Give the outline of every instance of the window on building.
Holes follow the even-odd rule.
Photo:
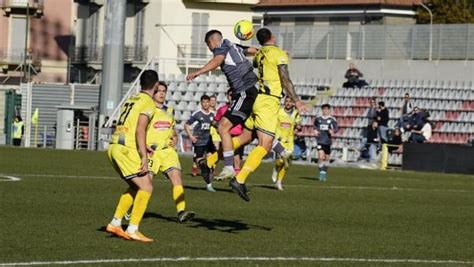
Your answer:
[[[199,58],[206,57],[207,49],[206,45],[204,43],[203,38],[208,30],[209,18],[209,13],[192,13],[192,24],[191,47],[191,58]]]

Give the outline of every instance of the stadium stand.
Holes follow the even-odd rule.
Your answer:
[[[402,104],[404,94],[409,93],[416,106],[431,113],[430,119],[435,125],[430,143],[466,144],[473,137],[474,127],[474,84],[470,82],[449,81],[435,82],[431,81],[383,80],[368,80],[370,86],[363,88],[341,88],[332,92],[332,96],[326,96],[322,93],[330,89],[331,80],[307,78],[295,81],[297,93],[305,100],[309,100],[315,97],[320,97],[314,107],[318,107],[324,103],[329,103],[333,108],[333,114],[337,119],[341,127],[340,131],[335,135],[332,158],[342,158],[344,153],[344,148],[348,148],[346,158],[351,161],[356,160],[360,154],[358,150],[362,144],[363,131],[368,125],[367,115],[370,97],[376,97],[378,101],[385,101],[386,105],[390,112],[390,120],[389,125],[392,129],[400,117],[400,108]],[[175,114],[179,125],[188,119],[191,113],[199,108],[199,98],[204,94],[216,94],[219,107],[226,101],[225,94],[228,86],[224,76],[202,76],[190,83],[184,82],[184,75],[177,75],[169,74],[165,79],[169,84],[171,98],[168,104],[175,107]],[[316,155],[313,128],[314,120],[320,110],[316,108],[302,117],[303,130],[302,134],[305,138],[311,156]],[[401,165],[402,155],[392,154],[389,158],[389,164]]]

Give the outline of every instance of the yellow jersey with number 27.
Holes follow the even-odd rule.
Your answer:
[[[151,119],[153,116],[156,108],[153,100],[151,96],[145,93],[141,92],[134,95],[127,100],[122,106],[120,111],[120,115],[118,120],[116,129],[112,136],[112,144],[120,144],[132,148],[137,149],[136,140],[136,133],[139,116],[142,114],[145,115]]]

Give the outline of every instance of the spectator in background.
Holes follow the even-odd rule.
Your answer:
[[[21,116],[16,116],[13,123],[12,124],[12,133],[13,145],[16,146],[20,146],[21,144],[24,133],[24,123],[22,120]]]
[[[349,69],[346,71],[345,76],[347,80],[343,85],[344,88],[353,88],[357,87],[359,88],[367,85],[367,84],[364,80],[360,80],[363,76],[363,74],[356,68],[355,67],[354,63],[350,63],[349,65]]]
[[[372,124],[372,122],[376,119],[377,115],[377,107],[376,98],[374,97],[370,99],[370,106],[366,117],[368,118],[368,126],[369,128]]]
[[[410,98],[410,97],[409,93],[405,93],[404,98],[403,104],[401,108],[401,112],[402,116],[407,115],[411,113],[414,107],[414,105]]]
[[[381,100],[378,104],[377,114],[376,121],[378,122],[379,132],[382,144],[383,142],[384,144],[387,140],[387,134],[389,118],[389,112],[387,108],[385,107],[385,103]]]
[[[423,128],[422,126],[421,130],[417,130],[413,129],[410,138],[410,142],[413,143],[423,143],[429,140],[430,140],[432,133],[432,128],[431,124],[428,119],[429,115],[430,114],[425,114],[422,118],[423,124]]]
[[[369,160],[372,162],[376,160],[378,147],[379,147],[380,140],[379,135],[379,126],[377,121],[373,121],[371,125],[368,127],[367,134],[367,141],[366,146],[368,147],[369,155]]]
[[[401,131],[399,128],[395,128],[393,132],[388,138],[387,144],[389,145],[388,148],[388,152],[392,154],[393,153],[402,153],[402,142]]]

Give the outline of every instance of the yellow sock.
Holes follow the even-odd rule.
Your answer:
[[[126,192],[122,194],[119,200],[119,202],[116,208],[115,215],[114,213],[114,218],[121,219],[125,216],[126,212],[129,210],[132,205],[134,201],[134,198],[132,194],[128,189]]]
[[[217,163],[219,159],[219,157],[218,152],[215,152],[213,153],[209,156],[207,158],[207,164],[209,168],[210,168],[214,167]]]
[[[185,200],[184,189],[182,185],[178,185],[180,186],[173,186],[172,195],[172,197],[176,205],[177,212],[179,212],[185,210]]]
[[[146,210],[149,200],[151,196],[151,193],[142,190],[138,190],[133,205],[132,211],[131,213],[130,224],[138,226],[139,225]]]
[[[286,173],[286,169],[284,167],[280,167],[280,169],[278,171],[277,180],[281,182],[283,180]]]
[[[257,146],[249,153],[248,157],[243,166],[240,172],[236,177],[237,181],[240,183],[245,183],[245,182],[250,174],[257,169],[260,164],[262,160],[266,155],[267,153],[266,149],[261,146]]]
[[[233,145],[233,149],[235,150],[239,148],[240,148],[241,144],[239,138],[237,137],[233,137],[232,140]]]

